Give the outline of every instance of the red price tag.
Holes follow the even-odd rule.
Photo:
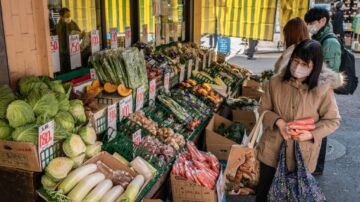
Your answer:
[[[131,29],[130,27],[126,27],[125,32],[125,48],[129,48],[131,45]]]
[[[73,55],[80,53],[80,45],[79,36],[77,35],[71,35],[70,38],[70,54]]]
[[[165,92],[168,93],[169,93],[169,85],[170,77],[170,73],[166,73],[164,77],[164,84]]]
[[[51,49],[53,52],[59,49],[59,45],[57,40],[52,40],[51,43]]]
[[[50,158],[49,157],[49,156],[45,154],[48,152],[42,152],[54,145],[54,121],[52,120],[47,123],[43,125],[38,128],[38,152],[40,160],[40,166],[43,168],[45,168],[48,162],[45,160]],[[49,153],[51,152],[50,150]]]
[[[120,112],[120,120],[121,120],[126,117],[130,115],[132,112],[132,95],[129,95],[129,96],[121,100],[119,104]]]
[[[137,89],[136,98],[136,111],[140,110],[143,107],[144,103],[144,96],[145,88],[146,87],[142,86]]]
[[[118,47],[117,40],[117,29],[115,28],[111,28],[110,31],[110,41],[111,49],[116,49]]]
[[[149,86],[149,100],[151,101],[155,101],[156,93],[156,79],[152,79],[154,80],[150,81]]]
[[[139,145],[141,143],[142,139],[141,133],[141,129],[137,130],[134,134],[133,132],[132,139],[134,144]]]
[[[117,129],[116,125],[117,121],[117,114],[116,110],[117,104],[113,104],[113,105],[108,106],[108,125],[109,129],[110,127],[116,130]]]

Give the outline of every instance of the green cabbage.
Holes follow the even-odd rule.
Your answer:
[[[94,128],[90,126],[85,126],[80,129],[79,134],[83,140],[87,145],[95,144],[97,137],[96,133]]]
[[[6,111],[9,104],[16,99],[16,97],[12,90],[6,85],[0,85],[0,118],[5,118],[6,116]]]
[[[65,155],[71,158],[78,156],[86,151],[86,146],[79,135],[73,134],[65,140],[62,146]]]
[[[34,76],[30,76],[20,79],[19,84],[20,93],[24,96],[26,96],[28,95],[34,90],[41,92],[42,92],[45,90],[49,90],[48,86],[42,81],[38,77]]]
[[[57,113],[59,109],[59,104],[54,93],[50,91],[48,92],[32,91],[30,95],[27,97],[27,101],[32,107],[35,114],[35,115],[39,116],[43,114],[47,114],[51,117],[55,116]]]
[[[58,101],[59,105],[59,110],[64,111],[68,111],[70,107],[70,103],[69,98],[67,94],[57,93],[56,92],[56,97]]]
[[[100,153],[102,148],[102,142],[98,141],[96,142],[94,143],[96,144],[86,146],[86,152],[85,150],[86,158],[91,158]]]
[[[35,121],[35,117],[32,109],[31,106],[24,101],[22,100],[15,100],[8,106],[6,116],[8,120],[11,127],[16,128],[30,123]]]
[[[81,124],[82,123],[86,123],[86,117],[85,110],[83,104],[81,100],[71,100],[70,103],[70,107],[69,111],[72,115],[77,123]]]
[[[73,160],[74,164],[74,168],[80,167],[83,163],[85,159],[86,156],[85,153],[83,153],[79,155],[70,159]]]
[[[0,139],[2,139],[7,140],[11,138],[11,135],[13,131],[13,127],[12,129],[8,124],[8,122],[4,119],[0,119]]]
[[[56,124],[54,131],[54,140],[56,141],[60,140],[65,139],[71,135],[73,133],[71,133],[67,131],[61,127],[57,125]]]
[[[38,138],[38,128],[36,124],[29,124],[24,126],[16,128],[13,132],[12,134],[12,138],[16,141],[23,142],[31,142],[35,144],[37,144]]]
[[[58,80],[53,80],[55,81],[50,81],[46,82],[50,88],[53,92],[65,94],[66,93],[64,88],[62,84],[62,81]]]
[[[55,121],[56,125],[64,129],[69,132],[72,132],[75,126],[75,122],[73,117],[72,116],[69,112],[61,111],[55,116]]]
[[[51,119],[49,115],[45,113],[46,114],[42,114],[36,118],[36,124],[38,125],[42,125],[50,121]]]

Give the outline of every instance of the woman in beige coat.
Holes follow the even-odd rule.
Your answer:
[[[340,117],[333,90],[341,85],[338,75],[331,70],[323,66],[323,57],[321,44],[313,40],[305,40],[296,46],[287,65],[280,74],[274,76],[269,82],[266,88],[260,104],[259,113],[266,111],[263,122],[266,127],[266,129],[259,143],[258,158],[261,162],[260,167],[260,179],[257,194],[256,201],[266,201],[268,192],[274,176],[278,162],[280,146],[283,141],[287,142],[286,156],[288,171],[295,171],[294,142],[298,140],[305,164],[310,172],[314,171],[319,153],[322,139],[335,131],[340,126]],[[316,129],[310,132],[306,131],[302,131],[299,136],[290,136],[287,131],[287,123],[301,118],[312,117],[316,122]]]

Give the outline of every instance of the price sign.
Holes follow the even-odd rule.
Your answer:
[[[51,159],[48,157],[54,156],[50,153],[55,151],[52,151],[54,150],[47,152],[42,152],[44,151],[50,147],[53,146],[54,142],[54,121],[52,120],[47,123],[43,125],[38,128],[38,149],[40,160],[40,166],[43,168],[45,168],[49,160],[50,161]]]
[[[97,30],[95,30],[91,32],[91,50],[92,54],[96,53],[96,52],[100,51],[100,46],[99,31]]]
[[[130,48],[131,44],[131,27],[126,27],[125,30],[125,48]]]
[[[150,81],[149,86],[149,101],[155,101],[156,93],[156,79],[154,79]]]
[[[143,29],[142,38],[142,42],[144,43],[148,43],[148,31],[147,24],[143,24],[145,25],[142,25],[142,31]]]
[[[206,58],[206,54],[203,55],[202,66],[202,70],[205,70],[206,66],[206,62],[207,62]]]
[[[116,108],[117,110],[117,104],[113,104],[109,106],[108,107],[108,127],[110,127],[116,130],[117,117],[117,113]]]
[[[156,25],[155,29],[156,37],[155,39],[156,45],[157,46],[161,45],[161,24],[159,23],[157,24]]]
[[[199,69],[199,58],[196,58],[195,67],[195,71],[198,71]]]
[[[119,104],[120,114],[120,120],[122,120],[126,117],[127,117],[131,114],[133,110],[132,99],[132,95],[129,95],[129,96],[121,100]]]
[[[144,103],[144,98],[145,88],[146,87],[142,86],[138,88],[137,87],[136,96],[136,110],[134,111],[137,111],[141,109],[143,107]]]
[[[185,22],[182,22],[181,31],[182,41],[185,41]]]
[[[169,28],[169,23],[166,23],[165,26],[165,42],[166,44],[170,43]]]
[[[91,79],[92,79],[96,80],[97,78],[96,70],[93,68],[91,70],[90,68],[90,73]]]
[[[59,48],[59,44],[58,37],[57,35],[55,36],[51,36],[51,44],[52,60],[53,68],[54,72],[59,72],[60,70],[60,63]]]
[[[188,79],[192,78],[191,77],[193,62],[193,61],[191,58],[188,63],[187,76]]]
[[[180,68],[180,75],[179,82],[183,82],[184,81],[185,73],[185,65],[181,65]]]
[[[169,72],[165,74],[164,79],[164,88],[166,93],[169,93],[169,87],[170,77],[170,73]]]
[[[139,145],[141,143],[142,139],[142,134],[141,129],[137,130],[136,132],[132,134],[132,140],[134,144]]]
[[[118,48],[118,44],[117,33],[117,29],[115,28],[110,28],[110,43],[111,49],[115,49]]]
[[[79,35],[70,35],[69,38],[69,45],[70,55],[71,69],[74,69],[81,66],[81,61],[80,44]]]

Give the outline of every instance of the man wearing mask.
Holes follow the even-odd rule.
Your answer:
[[[59,11],[60,17],[60,18],[58,23],[56,27],[56,32],[59,38],[60,54],[61,72],[66,72],[71,70],[70,58],[69,45],[69,34],[70,36],[73,31],[81,32],[81,31],[78,25],[72,20],[71,19],[70,10],[67,8],[63,8]]]
[[[308,30],[312,35],[312,39],[316,40],[320,42],[322,46],[324,61],[328,66],[330,68],[336,72],[338,72],[341,64],[341,52],[342,54],[341,45],[335,35],[331,31],[331,26],[329,20],[330,18],[329,11],[324,8],[320,7],[314,7],[309,10],[305,15],[304,19],[307,24]],[[314,172],[315,175],[321,175],[323,172],[325,164],[325,159],[327,143],[327,139],[325,136],[322,141],[320,152],[317,163],[316,168]],[[326,38],[330,35],[334,35],[334,37]]]
[[[331,31],[331,26],[329,21],[330,19],[329,11],[324,8],[320,7],[314,7],[309,10],[306,14],[304,19],[307,25],[309,31],[312,35],[312,39],[316,40],[320,42],[322,46],[324,58],[324,62],[333,70],[338,73],[341,62],[341,46],[339,42],[335,37],[327,38],[330,35],[335,35]]]

